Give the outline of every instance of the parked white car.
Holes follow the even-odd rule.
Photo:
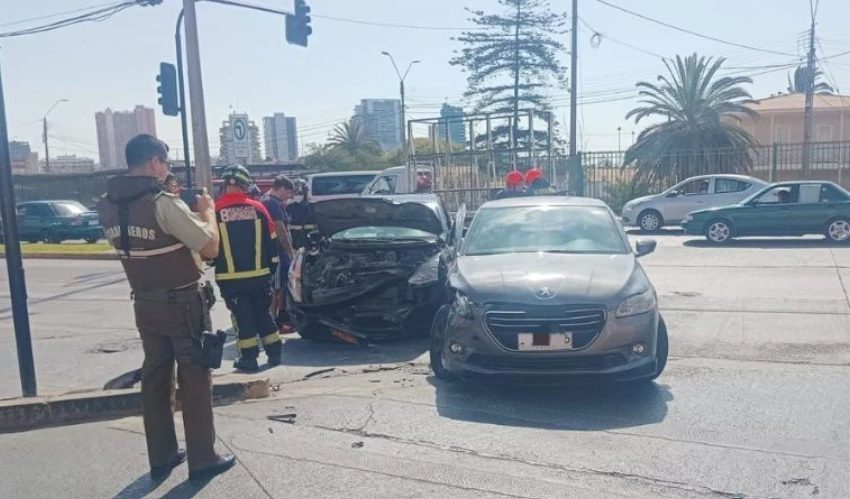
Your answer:
[[[683,221],[690,212],[729,205],[738,203],[766,186],[766,182],[752,177],[739,175],[708,175],[704,176],[691,177],[659,194],[642,197],[630,201],[623,206],[622,219],[624,225],[637,227],[644,231],[651,232],[670,225],[677,225]]]
[[[412,170],[406,166],[396,166],[384,170],[378,174],[375,178],[363,191],[363,195],[376,195],[407,194],[414,193],[416,186],[416,176],[411,177]],[[432,176],[432,170],[427,167],[417,167],[416,171],[418,175],[423,175]]]
[[[375,178],[379,171],[340,171],[308,175],[306,179],[308,189],[308,202],[315,202],[325,200],[360,196],[362,192]]]

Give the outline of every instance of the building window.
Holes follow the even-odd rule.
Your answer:
[[[830,124],[821,124],[817,126],[816,139],[817,142],[828,142],[833,140],[833,126]]]

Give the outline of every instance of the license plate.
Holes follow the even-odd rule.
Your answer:
[[[89,220],[88,223],[89,226],[94,226],[98,224],[98,221],[96,220]]]
[[[353,344],[359,344],[358,338],[350,334],[343,331],[337,330],[333,330],[331,334],[335,337],[345,342]]]
[[[518,350],[527,351],[546,351],[569,350],[573,349],[573,332],[566,332],[562,333],[518,333]]]

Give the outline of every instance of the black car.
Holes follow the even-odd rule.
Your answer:
[[[289,309],[300,335],[307,339],[335,336],[348,341],[388,339],[428,333],[435,312],[446,300],[446,273],[444,259],[448,254],[449,224],[447,214],[436,195],[420,194],[403,196],[370,196],[322,201],[312,205],[317,231],[310,235],[308,245],[300,250],[292,263],[289,274]]]

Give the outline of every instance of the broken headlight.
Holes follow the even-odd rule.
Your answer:
[[[437,253],[418,267],[414,273],[408,280],[408,284],[415,286],[427,285],[438,281],[439,273],[440,255]]]
[[[474,316],[474,310],[473,305],[466,295],[459,291],[455,291],[455,297],[452,303],[452,310],[455,315],[468,319],[472,319]]]

